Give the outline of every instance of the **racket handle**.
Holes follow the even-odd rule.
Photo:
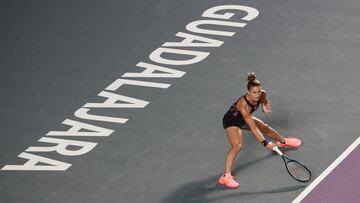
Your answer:
[[[276,151],[281,157],[283,154],[279,149],[276,145],[274,148],[273,146],[273,151]]]

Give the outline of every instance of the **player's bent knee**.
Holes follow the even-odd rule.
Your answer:
[[[234,144],[232,145],[232,149],[235,153],[239,153],[242,147],[242,144]]]

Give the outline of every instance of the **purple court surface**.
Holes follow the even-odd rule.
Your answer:
[[[302,202],[306,203],[317,202],[360,202],[360,195],[359,191],[360,185],[360,174],[359,176],[360,168],[360,147],[357,147],[337,168],[326,177],[324,181],[314,189],[312,193],[305,198]]]
[[[342,155],[341,160],[335,160],[331,166],[326,170],[324,176],[319,181],[315,180],[312,184],[316,183],[309,192],[304,193],[299,196],[300,198],[295,200],[294,202],[310,203],[315,202],[323,203],[330,202],[360,202],[360,195],[359,191],[360,185],[360,178],[359,174],[360,170],[360,136],[352,145]]]

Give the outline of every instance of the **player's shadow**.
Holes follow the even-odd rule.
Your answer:
[[[299,184],[290,186],[260,190],[261,191],[247,192],[244,191],[240,192],[228,193],[224,194],[218,193],[223,191],[227,191],[231,190],[223,186],[218,184],[217,181],[221,174],[217,174],[204,180],[199,180],[191,182],[184,184],[174,191],[168,195],[162,202],[165,203],[177,203],[175,202],[184,203],[192,202],[201,203],[217,201],[221,199],[225,199],[231,197],[240,197],[248,195],[262,194],[271,193],[279,193],[292,191],[301,189],[307,186],[304,184]],[[271,153],[268,155],[264,156],[257,159],[246,162],[237,167],[233,170],[233,174],[235,174],[241,170],[242,170],[270,157],[274,155]],[[282,151],[287,151],[286,149]]]

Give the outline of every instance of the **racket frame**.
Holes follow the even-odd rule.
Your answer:
[[[302,163],[294,159],[290,158],[283,154],[283,153],[276,145],[274,148],[273,146],[273,151],[277,152],[277,154],[281,156],[283,158],[286,169],[290,176],[296,180],[300,182],[307,182],[311,180],[311,175],[312,177],[311,171]],[[289,162],[295,162],[299,164],[307,170],[309,174],[309,178],[306,180],[302,180],[295,177],[293,175],[289,170],[287,164]]]

